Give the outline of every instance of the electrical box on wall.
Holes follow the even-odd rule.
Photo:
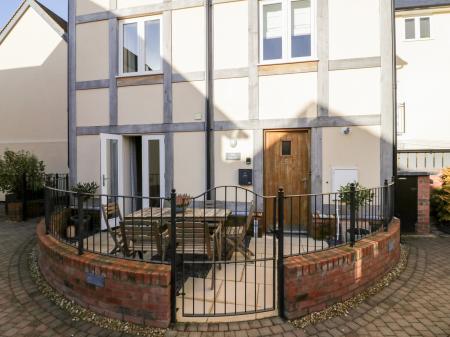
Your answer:
[[[332,168],[332,192],[334,193],[338,192],[339,188],[348,184],[349,183],[358,182],[358,169],[356,168]]]
[[[238,170],[239,180],[239,185],[245,186],[249,186],[253,184],[252,179],[253,170],[251,169],[240,169]]]

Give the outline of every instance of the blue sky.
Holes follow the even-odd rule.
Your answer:
[[[19,6],[23,0],[0,0],[0,28],[1,30],[9,20]],[[67,20],[67,0],[40,0],[41,3],[53,11],[58,15]]]

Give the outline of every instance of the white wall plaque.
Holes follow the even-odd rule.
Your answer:
[[[226,160],[241,160],[241,153],[239,152],[233,153],[229,152],[231,153],[226,153]]]

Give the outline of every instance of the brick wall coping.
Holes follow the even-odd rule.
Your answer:
[[[368,256],[373,256],[376,249],[382,249],[383,247],[393,235],[400,230],[400,223],[397,218],[396,220],[392,222],[386,232],[382,231],[357,241],[353,247],[346,245],[323,251],[297,256],[286,258],[284,265],[286,269],[294,268],[301,269],[304,275],[313,273],[317,270],[330,270],[338,266],[343,263],[350,263]]]
[[[170,323],[170,275],[171,267],[167,265],[122,259],[88,252],[78,255],[77,249],[61,242],[50,235],[46,235],[44,221],[40,221],[36,229],[39,247],[39,266],[44,277],[51,286],[68,298],[73,300],[78,304],[108,317],[156,327],[167,327]],[[86,279],[88,274],[102,278],[104,282],[103,286],[94,285]]]
[[[310,313],[322,310],[335,303],[349,299],[372,285],[393,267],[395,266],[400,257],[400,220],[394,218],[389,225],[388,231],[382,231],[360,240],[352,247],[347,245],[324,251],[286,258],[284,263],[285,273],[285,314],[287,318],[292,319],[298,318]]]

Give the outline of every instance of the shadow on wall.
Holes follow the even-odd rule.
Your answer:
[[[249,110],[248,77],[216,78],[214,82],[215,148],[215,185],[233,185],[238,183],[238,168],[253,168],[254,159],[258,157],[263,161],[264,153],[270,152],[268,148],[264,149],[262,139],[255,139],[254,136],[263,137],[259,132],[254,133],[254,125],[248,121]],[[175,157],[174,155],[175,186],[178,192],[195,194],[205,190],[205,152],[204,135],[200,133],[204,130],[205,102],[205,89],[204,74],[202,79],[188,82],[191,74],[187,75],[185,70],[173,67],[172,71],[178,79],[172,86],[173,96],[173,122],[203,124],[190,139],[186,134],[176,133],[174,137]],[[380,134],[378,126],[355,126],[355,121],[338,111],[332,110],[330,115],[342,117],[341,123],[350,126],[350,134],[345,134],[340,126],[323,128],[323,161],[323,179],[322,188],[324,192],[331,190],[331,167],[340,167],[359,168],[359,179],[365,186],[377,186],[380,182]],[[312,83],[315,92],[317,85],[315,72],[266,76],[260,76],[260,104],[260,108],[268,110],[264,115],[263,123],[269,128],[273,125],[280,125],[279,128],[295,128],[295,119],[310,121],[316,117],[319,105],[315,100],[309,100],[296,89],[291,94],[287,89],[305,85],[303,79]],[[163,109],[163,91],[155,91],[152,84],[144,87],[126,87],[128,92],[148,90],[146,109],[142,114],[142,107],[137,107],[135,102],[121,108],[121,92],[125,87],[119,87],[119,122],[124,128],[118,133],[133,135],[136,131],[122,132],[126,126],[131,126],[130,116],[139,115],[154,115],[154,111],[160,113]],[[83,5],[94,9],[90,12],[103,12],[104,7],[91,0],[89,5]],[[228,160],[227,153],[241,152],[240,160]],[[193,45],[199,44],[204,47],[204,36],[199,36]],[[272,87],[269,97],[263,93],[267,91],[262,89],[265,84]],[[127,123],[120,122],[121,114],[128,114]],[[252,165],[247,165],[245,161],[247,157],[252,158]],[[150,95],[158,95],[158,100],[152,100]],[[311,186],[312,171],[307,185]],[[308,148],[310,157],[314,145]],[[114,128],[103,128],[114,133]],[[197,52],[195,48],[191,48],[193,55]],[[192,184],[202,187],[192,189]],[[204,51],[198,52],[203,57]]]
[[[81,15],[107,11],[109,8],[109,1],[99,0],[73,0],[76,2],[77,10],[77,15]]]
[[[45,162],[48,171],[57,172],[67,172],[67,51],[67,44],[62,39],[54,48],[44,55],[38,52],[23,55],[23,51],[17,50],[17,60],[8,59],[4,47],[9,48],[6,44],[9,35],[0,47],[0,114],[2,118],[0,125],[0,153],[7,149],[16,150],[26,150],[33,153]],[[17,49],[17,46],[10,46]]]

